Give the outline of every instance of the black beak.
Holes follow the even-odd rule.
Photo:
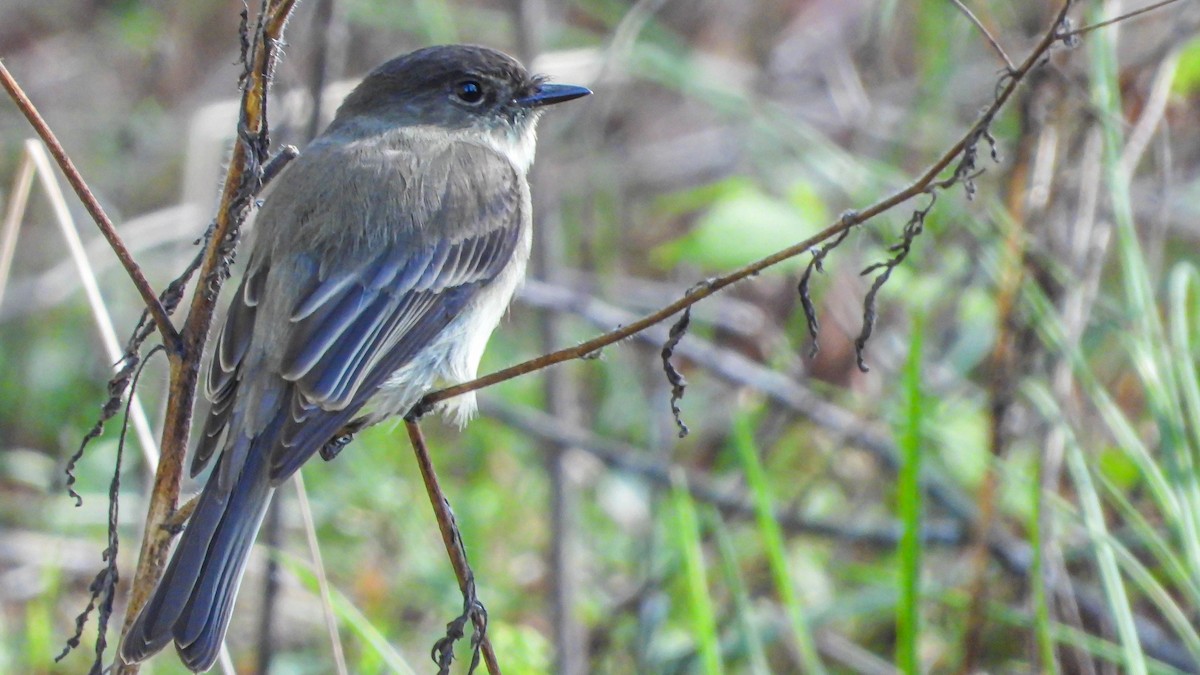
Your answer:
[[[561,84],[541,84],[533,94],[516,99],[516,103],[524,107],[533,108],[560,103],[592,94],[588,88],[578,86]]]

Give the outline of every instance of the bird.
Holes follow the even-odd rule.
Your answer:
[[[524,275],[531,248],[531,197],[526,175],[534,158],[537,120],[545,107],[591,94],[585,87],[550,83],[502,52],[474,45],[444,45],[421,49],[388,61],[370,72],[342,103],[330,124],[270,185],[252,228],[249,261],[210,351],[204,387],[209,408],[200,425],[190,471],[193,478],[214,464],[160,581],[122,640],[120,655],[125,664],[140,663],[173,641],[183,665],[196,673],[211,669],[223,642],[249,554],[274,490],[314,454],[344,442],[346,433],[406,412],[434,387],[474,379],[484,348]],[[475,410],[471,393],[442,403],[441,412],[461,425]]]

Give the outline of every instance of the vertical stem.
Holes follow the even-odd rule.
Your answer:
[[[246,73],[238,141],[234,146],[212,234],[204,258],[186,321],[178,336],[179,346],[171,360],[168,401],[160,447],[161,456],[151,491],[142,543],[122,631],[123,637],[157,585],[166,566],[172,532],[164,526],[176,513],[187,443],[193,415],[202,356],[214,315],[217,298],[224,279],[222,272],[228,255],[236,242],[237,229],[248,214],[260,160],[259,152],[265,154],[266,98],[277,46],[281,43],[284,29],[296,0],[264,0],[258,29],[252,37],[254,46]],[[127,675],[138,672],[137,664],[118,664],[118,672]],[[260,145],[252,150],[249,146],[251,139]]]
[[[467,559],[464,545],[448,501],[443,492],[434,468],[421,430],[417,422],[405,419],[406,427],[429,499],[435,515],[444,544],[457,578],[461,592],[465,595],[474,595],[474,576]],[[482,639],[481,647],[484,661],[490,675],[500,675],[500,668],[489,639],[485,633]]]
[[[899,438],[903,459],[897,478],[897,510],[903,526],[899,549],[901,573],[900,600],[897,613],[896,666],[907,675],[916,675],[921,672],[918,649],[920,634],[920,603],[922,498],[920,474],[923,409],[921,394],[921,370],[924,321],[922,316],[915,315],[913,321],[910,351],[904,374],[905,408]]]

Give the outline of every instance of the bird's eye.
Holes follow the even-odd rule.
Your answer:
[[[478,81],[472,80],[465,80],[455,85],[454,92],[454,96],[463,102],[472,105],[477,105],[483,101],[484,97],[484,91],[482,86]]]

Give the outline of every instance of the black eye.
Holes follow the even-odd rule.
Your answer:
[[[454,90],[454,96],[465,103],[472,105],[476,105],[483,101],[484,97],[484,91],[482,86],[478,81],[472,80],[465,80],[455,85]]]

